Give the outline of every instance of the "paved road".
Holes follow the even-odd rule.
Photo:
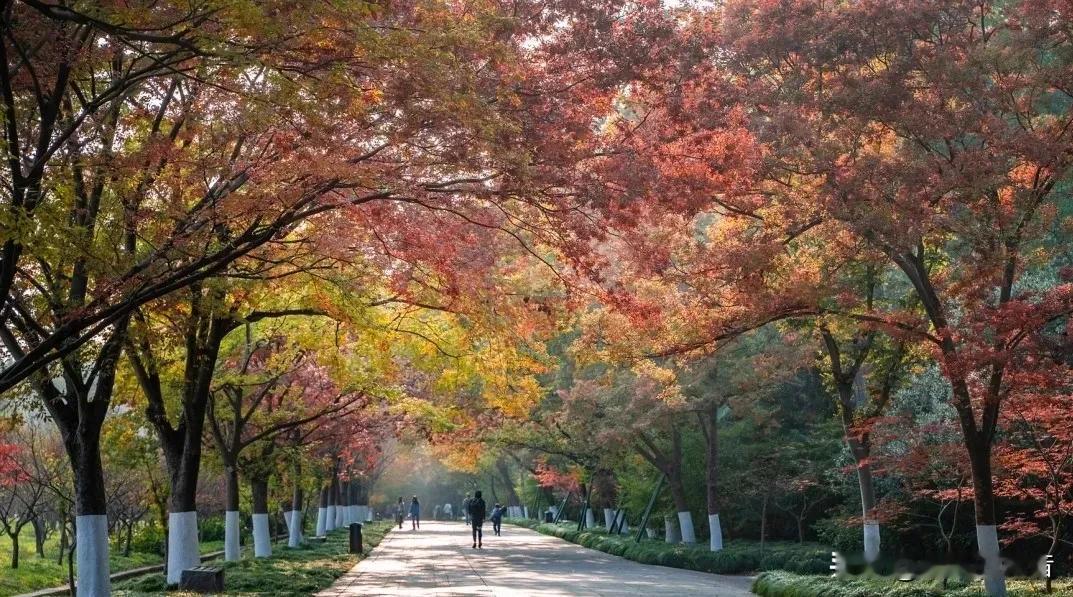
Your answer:
[[[644,565],[511,525],[504,525],[502,538],[491,536],[491,523],[486,523],[484,550],[472,550],[468,527],[461,523],[436,522],[428,521],[417,531],[395,529],[390,533],[370,555],[320,595],[326,597],[361,595],[418,596],[467,595],[502,596],[614,595],[677,596],[687,595],[733,597],[750,595],[748,577],[723,576],[664,567]]]

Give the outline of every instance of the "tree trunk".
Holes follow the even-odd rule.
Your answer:
[[[184,406],[184,423],[172,433],[159,433],[171,484],[169,504],[167,564],[167,581],[169,585],[178,584],[183,570],[198,566],[200,562],[196,505],[196,495],[202,447],[202,436],[206,405],[188,405]]]
[[[301,481],[302,469],[300,459],[296,458],[294,462],[294,486],[292,494],[288,543],[288,547],[295,548],[299,547],[302,541],[303,527],[303,502],[304,498]]]
[[[328,490],[328,503],[327,510],[326,531],[329,532],[336,530],[336,513],[338,501],[338,480],[337,471],[333,469]]]
[[[353,506],[355,505],[353,480],[348,475],[348,479],[344,482],[342,487],[344,507],[344,526],[348,527],[353,522],[355,522],[355,518],[353,510]]]
[[[766,517],[769,498],[769,492],[765,492],[762,498],[761,523],[760,534],[760,550],[762,555],[765,546],[766,536],[766,523],[767,517]]]
[[[351,492],[351,501],[350,505],[351,517],[351,522],[364,522],[361,516],[360,500],[361,486],[361,482],[356,477],[352,477],[350,482]]]
[[[496,461],[497,470],[501,478],[505,485],[507,493],[507,505],[521,505],[522,501],[518,495],[510,475],[509,466],[505,459],[501,458]]]
[[[67,515],[66,510],[63,510],[61,514],[60,529],[60,543],[59,556],[57,561],[57,565],[63,565],[63,560],[68,548],[68,544],[69,540],[68,535],[67,520],[66,522]]]
[[[43,559],[45,556],[44,552],[45,534],[45,525],[39,516],[35,516],[32,521],[35,541],[35,550],[38,557]]]
[[[240,496],[239,477],[237,468],[233,463],[226,464],[226,495],[225,518],[224,561],[238,561],[241,556],[240,543],[240,513],[239,508]]]
[[[268,515],[268,479],[258,477],[251,479],[253,533],[254,537],[254,557],[259,558],[270,557],[272,552]]]
[[[688,544],[696,543],[696,537],[692,518],[692,514],[688,507],[680,468],[672,467],[673,475],[668,475],[669,487],[676,510],[682,542]]]
[[[329,493],[330,489],[328,484],[324,484],[321,488],[320,493],[320,500],[318,509],[316,531],[316,535],[321,537],[325,535],[327,531],[327,519],[329,499]]]
[[[147,400],[146,417],[154,427],[164,454],[171,490],[169,502],[167,561],[167,584],[177,584],[184,569],[196,566],[200,563],[196,506],[196,494],[202,450],[202,442],[213,377],[222,341],[238,323],[229,315],[217,317],[223,293],[215,288],[203,297],[201,284],[190,286],[190,313],[185,333],[185,354],[181,398],[182,413],[177,427],[172,425],[168,417],[160,375],[155,365],[149,338],[142,338],[139,344],[128,349],[127,354]]]
[[[124,552],[124,557],[129,557],[131,553],[132,547],[132,530],[134,525],[135,524],[131,523],[126,526],[126,534]]]
[[[12,543],[11,566],[12,569],[17,569],[19,565],[19,533],[20,529],[16,528],[14,532],[9,534]]]
[[[706,497],[710,535],[710,551],[720,551],[723,547],[723,538],[721,526],[718,487],[719,470],[718,461],[719,448],[718,443],[718,419],[719,405],[713,405],[707,414],[707,420],[702,422],[706,446]]]
[[[106,496],[99,442],[101,425],[82,421],[74,428],[61,424],[64,445],[72,466],[74,481],[75,503],[76,554],[78,574],[76,588],[81,597],[110,595],[108,526],[106,511]],[[103,412],[99,421],[103,424]]]
[[[637,447],[639,453],[650,463],[665,474],[681,527],[682,542],[687,543],[695,543],[696,539],[692,519],[692,515],[688,507],[682,477],[682,452],[680,428],[676,424],[670,427],[671,449],[667,455],[649,438],[642,432],[636,434],[641,445]]]
[[[965,446],[969,455],[974,491],[974,500],[978,550],[985,563],[985,588],[992,597],[1005,597],[1007,593],[1004,570],[1001,561],[997,532],[991,460],[993,434],[998,421],[1003,372],[1002,365],[993,365],[988,387],[981,403],[981,415],[979,425],[975,415],[972,396],[965,374],[951,373],[951,367],[960,364],[961,356],[951,334],[943,303],[933,284],[922,253],[906,252],[891,252],[890,256],[911,282],[933,328],[939,332],[940,338],[939,346],[947,365],[944,369],[952,391],[953,405],[957,412]],[[1012,286],[1012,272],[1010,282],[1000,292],[1000,303],[1008,300]]]
[[[974,501],[977,537],[979,553],[985,562],[985,586],[989,595],[1002,597],[1006,595],[1005,573],[1001,560],[996,521],[993,482],[991,470],[991,457],[992,445],[989,440],[979,437],[978,433],[970,434],[966,431],[964,439],[968,452],[974,489]]]
[[[668,514],[664,516],[665,528],[665,543],[670,544],[676,544],[681,542],[681,535],[676,521],[676,517]]]
[[[864,435],[859,439],[847,436],[846,441],[855,461],[862,505],[864,550],[866,562],[873,563],[879,558],[881,546],[880,539],[880,527],[876,514],[876,503],[871,466],[869,462],[870,454],[870,441],[868,436]]]

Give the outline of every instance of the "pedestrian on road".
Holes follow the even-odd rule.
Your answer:
[[[443,507],[443,511],[446,518],[449,521],[453,520],[453,509],[451,503],[446,503]]]
[[[469,506],[472,499],[468,491],[462,503],[462,510],[466,525],[470,524],[470,519]]]
[[[493,524],[493,532],[495,536],[501,536],[501,523],[506,509],[498,503],[496,503],[490,516],[490,518]]]
[[[402,528],[405,515],[405,504],[403,499],[400,495],[396,504],[395,509],[395,518],[400,530]]]
[[[482,548],[483,531],[482,526],[486,516],[486,504],[482,497],[481,491],[476,491],[474,497],[468,502],[467,513],[472,525],[473,548]]]
[[[415,530],[419,528],[420,516],[420,505],[417,496],[413,495],[409,510],[409,512],[412,524],[412,530]]]

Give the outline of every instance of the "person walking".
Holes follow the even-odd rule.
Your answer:
[[[443,507],[443,511],[445,516],[448,521],[453,521],[453,509],[451,503],[446,503]]]
[[[400,496],[396,504],[395,509],[395,518],[398,525],[399,529],[402,529],[405,516],[405,506],[403,498]]]
[[[467,513],[471,523],[473,542],[473,548],[482,548],[483,532],[482,526],[486,516],[486,504],[482,497],[481,491],[476,491],[474,497],[468,502]]]
[[[414,495],[410,504],[409,511],[412,524],[412,530],[419,529],[420,515],[420,505],[417,496]]]
[[[462,510],[464,517],[465,522],[467,525],[470,524],[470,518],[469,507],[471,500],[470,494],[467,492],[466,496],[462,503]]]
[[[495,536],[501,536],[501,523],[506,509],[498,503],[496,503],[490,516],[493,526],[493,532]]]

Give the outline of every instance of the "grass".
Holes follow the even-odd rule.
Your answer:
[[[6,535],[0,536],[0,597],[4,597],[67,584],[67,563],[65,558],[63,565],[57,565],[60,550],[58,533],[53,533],[44,544],[44,557],[39,557],[36,552],[32,526],[27,525],[20,534],[20,561],[18,569],[10,569],[11,553],[11,541]],[[110,570],[114,572],[161,563],[160,555],[134,552],[128,557],[122,556],[121,551],[113,548],[110,553]]]
[[[827,576],[817,576],[801,575],[783,571],[763,572],[756,580],[752,588],[753,592],[762,597],[988,597],[979,581],[972,581],[943,589],[937,584],[924,580],[901,582],[879,578],[844,579]],[[1009,597],[1032,597],[1045,595],[1043,581],[1036,579],[1007,579]],[[1065,578],[1053,581],[1053,595],[1073,595],[1073,581]]]
[[[329,586],[369,553],[382,539],[392,526],[389,521],[369,523],[363,527],[364,552],[360,554],[348,554],[348,532],[344,529],[333,531],[324,543],[309,543],[299,548],[275,547],[272,558],[258,559],[247,558],[237,562],[218,562],[224,570],[226,592],[222,595],[274,595],[295,597],[309,595]],[[179,596],[190,594],[166,589],[163,575],[155,574],[116,583],[112,593],[118,597],[136,597],[165,594]]]
[[[744,574],[767,570],[787,570],[807,574],[825,573],[830,563],[830,549],[817,543],[767,542],[762,551],[757,541],[732,540],[725,543],[724,549],[718,552],[711,552],[706,543],[690,545],[680,544],[667,544],[662,541],[644,538],[640,543],[635,543],[634,536],[610,535],[600,529],[577,532],[575,523],[549,524],[523,520],[511,520],[510,522],[587,547],[643,563],[721,574]]]
[[[20,558],[19,569],[10,569],[11,551],[11,541],[6,535],[0,536],[0,597],[6,597],[38,590],[66,585],[68,581],[66,556],[62,565],[57,564],[60,549],[58,533],[53,533],[44,544],[44,558],[37,556],[32,527],[28,524],[20,534]],[[163,563],[163,558],[158,554],[133,551],[130,556],[123,556],[122,551],[113,545],[110,551],[110,571],[113,573]],[[202,554],[223,550],[223,541],[218,540],[201,543]]]

